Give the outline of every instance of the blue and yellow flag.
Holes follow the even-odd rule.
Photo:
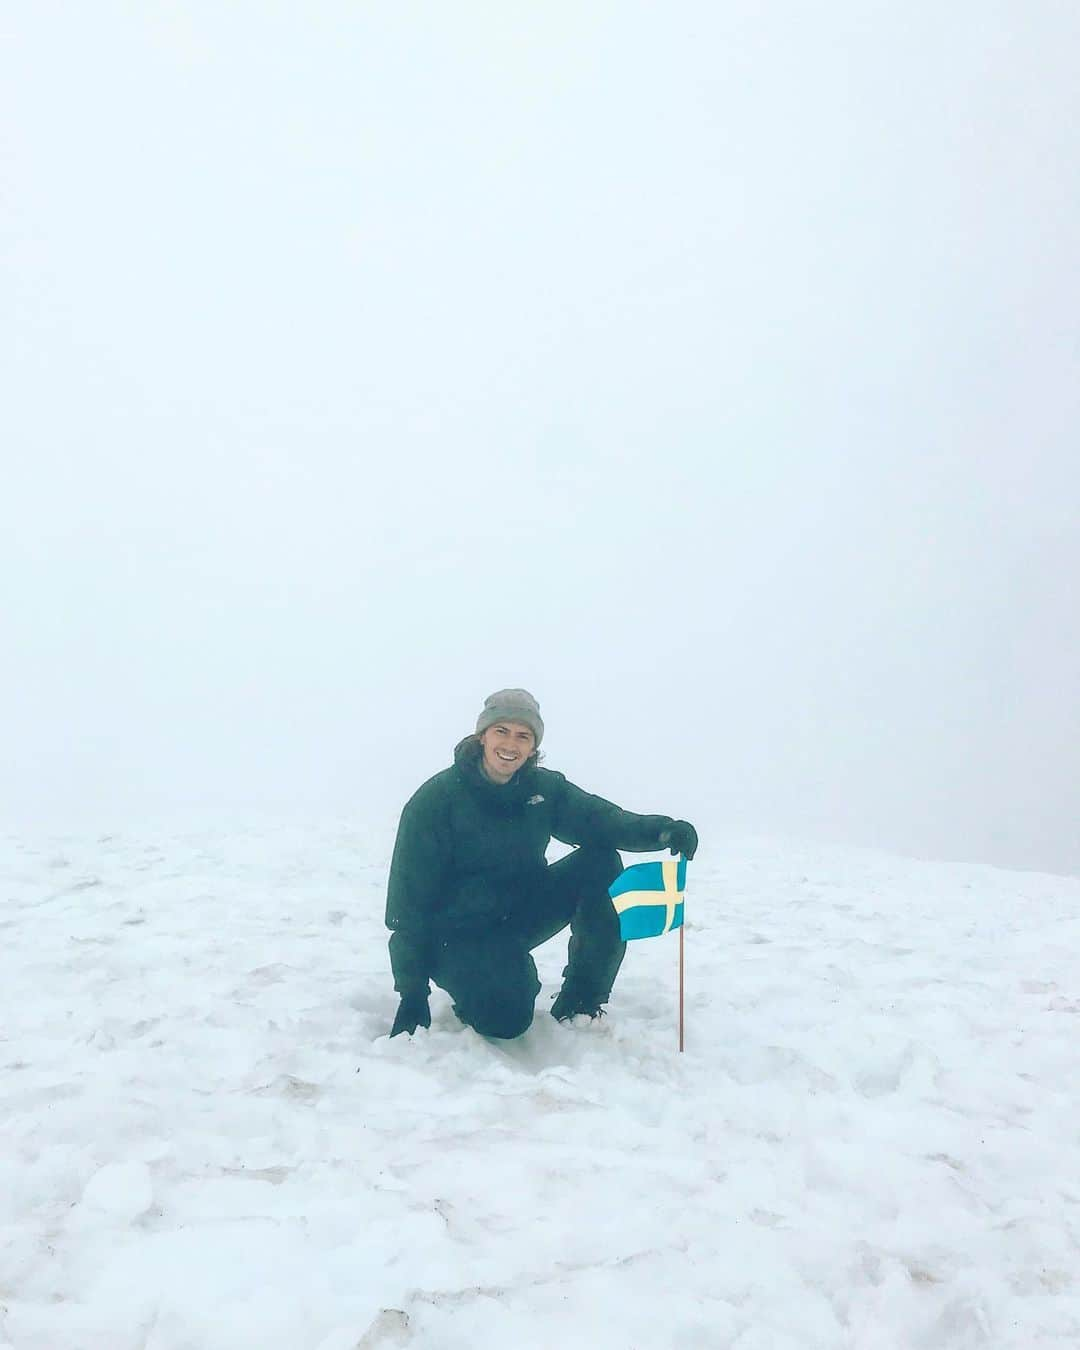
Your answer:
[[[674,859],[633,865],[625,869],[610,887],[609,892],[619,917],[621,938],[625,941],[657,936],[682,926],[683,922],[686,875],[686,858]]]

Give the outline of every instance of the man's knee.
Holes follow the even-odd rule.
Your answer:
[[[522,1035],[531,1025],[534,1015],[534,1006],[531,1001],[528,1005],[508,1006],[504,1005],[480,1007],[471,1011],[465,1020],[479,1034],[496,1039],[513,1039]]]
[[[594,877],[606,889],[624,871],[621,857],[615,848],[583,846],[581,850],[583,864],[587,865],[590,876]]]
[[[526,953],[524,963],[508,963],[508,968],[496,971],[490,970],[478,975],[464,986],[454,990],[455,1006],[461,1020],[482,1035],[503,1039],[513,1039],[523,1034],[532,1024],[535,1000],[542,987],[534,963]]]

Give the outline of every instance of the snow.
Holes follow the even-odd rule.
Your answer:
[[[490,1346],[603,1350],[1029,1350],[1080,1345],[1080,1110],[1078,1104],[1080,881],[897,859],[862,851],[706,837],[688,887],[686,1054],[675,1053],[676,936],[632,945],[606,1020],[558,1026],[546,1015],[566,950],[557,940],[537,953],[545,984],[533,1029],[517,1043],[490,1043],[461,1028],[436,990],[431,1033],[388,1040],[394,1006],[381,919],[388,836],[327,827],[3,841],[0,1198],[0,1345],[21,1350],[470,1350]]]

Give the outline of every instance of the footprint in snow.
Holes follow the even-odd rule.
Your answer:
[[[319,1085],[286,1074],[278,1077],[271,1082],[250,1090],[250,1095],[265,1097],[273,1096],[302,1101],[314,1101],[321,1096],[322,1090]]]

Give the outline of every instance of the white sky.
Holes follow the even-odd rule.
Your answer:
[[[395,814],[405,795],[440,767],[492,688],[524,683],[545,710],[549,765],[633,808],[682,814],[718,829],[820,834],[928,854],[1080,872],[1080,269],[1080,11],[1071,3],[563,3],[9,3],[3,9],[2,417],[0,710],[8,721],[0,809],[16,825],[92,818],[115,826],[184,809]]]

